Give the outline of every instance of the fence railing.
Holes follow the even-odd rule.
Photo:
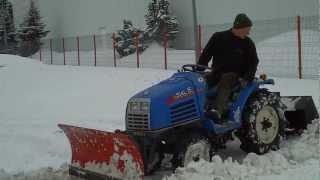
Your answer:
[[[176,69],[184,64],[191,63],[195,63],[193,47],[186,48],[181,46],[181,42],[194,45],[193,40],[189,38],[189,42],[181,41],[181,35],[188,39],[188,28],[182,28],[176,43],[171,44],[166,40],[167,34],[163,34],[164,45],[153,44],[143,53],[138,52],[126,57],[120,58],[114,47],[115,43],[112,40],[112,34],[66,37],[43,40],[41,49],[38,54],[32,57],[39,59],[45,63],[58,65],[97,66],[149,68]],[[319,17],[314,16],[306,17],[299,16],[287,18],[259,21],[255,21],[250,37],[255,41],[260,61],[258,71],[258,73],[266,73],[270,76],[283,77],[317,79],[319,74],[320,35],[318,28]],[[200,49],[204,47],[212,34],[214,32],[225,30],[230,28],[232,24],[222,24],[218,25],[198,25],[198,38],[200,45]],[[134,46],[138,47],[138,40]]]

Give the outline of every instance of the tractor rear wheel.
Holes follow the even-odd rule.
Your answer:
[[[258,91],[249,98],[246,105],[245,109],[243,113],[243,125],[237,134],[241,142],[240,148],[246,152],[253,152],[259,154],[263,154],[268,152],[271,148],[278,149],[281,135],[284,131],[284,126],[283,111],[282,113],[279,103],[280,99],[276,94],[271,93],[264,89]]]

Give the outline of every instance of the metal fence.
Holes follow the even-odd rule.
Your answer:
[[[260,60],[258,72],[261,73],[266,73],[272,76],[295,78],[302,78],[317,79],[319,74],[320,48],[319,17],[317,16],[313,16],[303,17],[297,16],[295,17],[267,20],[254,21],[251,34],[250,36],[256,44],[258,55]],[[201,34],[200,32],[202,38],[200,47],[204,47],[206,43],[214,32],[230,29],[233,24],[227,23],[226,24],[210,25],[201,25]],[[192,37],[192,28],[185,28],[180,34],[177,46],[183,49],[188,49],[190,46],[191,39],[182,39],[182,37]]]
[[[111,34],[94,35],[43,40],[43,44],[39,53],[33,56],[47,64],[64,65],[108,66],[127,67],[144,67],[153,68],[176,69],[184,64],[195,62],[193,48],[194,44],[192,27],[181,27],[176,41],[168,45],[169,49],[153,44],[145,52],[131,55],[127,57],[121,58],[114,52],[112,38]],[[258,21],[253,22],[252,34],[250,36],[256,43],[258,54],[260,60],[258,73],[265,73],[271,76],[282,77],[300,78],[317,79],[319,74],[320,49],[319,17],[315,16],[301,17],[300,16],[287,18]],[[214,32],[225,30],[230,28],[232,24],[209,25],[199,25],[199,36],[201,44],[200,47],[204,47],[211,36]]]
[[[318,64],[320,60],[320,34],[318,28],[318,17],[298,17],[282,19],[277,23],[282,25],[273,27],[272,23],[261,23],[260,29],[254,30],[252,36],[258,42],[257,46],[261,64],[259,67],[260,72],[266,72],[270,75],[284,77],[295,77],[302,78],[317,79],[319,74],[319,68]]]

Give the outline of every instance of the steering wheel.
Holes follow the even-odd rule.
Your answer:
[[[206,69],[211,70],[213,69],[207,66],[195,64],[187,64],[182,66],[182,71],[185,72],[191,72],[204,73]]]

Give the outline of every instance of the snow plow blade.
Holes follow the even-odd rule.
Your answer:
[[[113,133],[73,126],[61,124],[57,125],[62,129],[70,142],[72,153],[72,157],[71,164],[69,168],[69,174],[75,176],[85,179],[92,180],[102,180],[110,179],[114,180],[121,179],[143,179],[144,171],[143,161],[139,150],[135,144],[126,133],[120,132]]]
[[[306,126],[312,122],[312,120],[319,118],[319,115],[317,109],[313,100],[311,96],[282,96],[281,99],[282,103],[287,107],[285,107],[285,111],[284,113],[286,118],[289,122],[289,128],[294,130],[294,132],[297,132],[302,133],[300,132],[307,128],[308,127]]]

